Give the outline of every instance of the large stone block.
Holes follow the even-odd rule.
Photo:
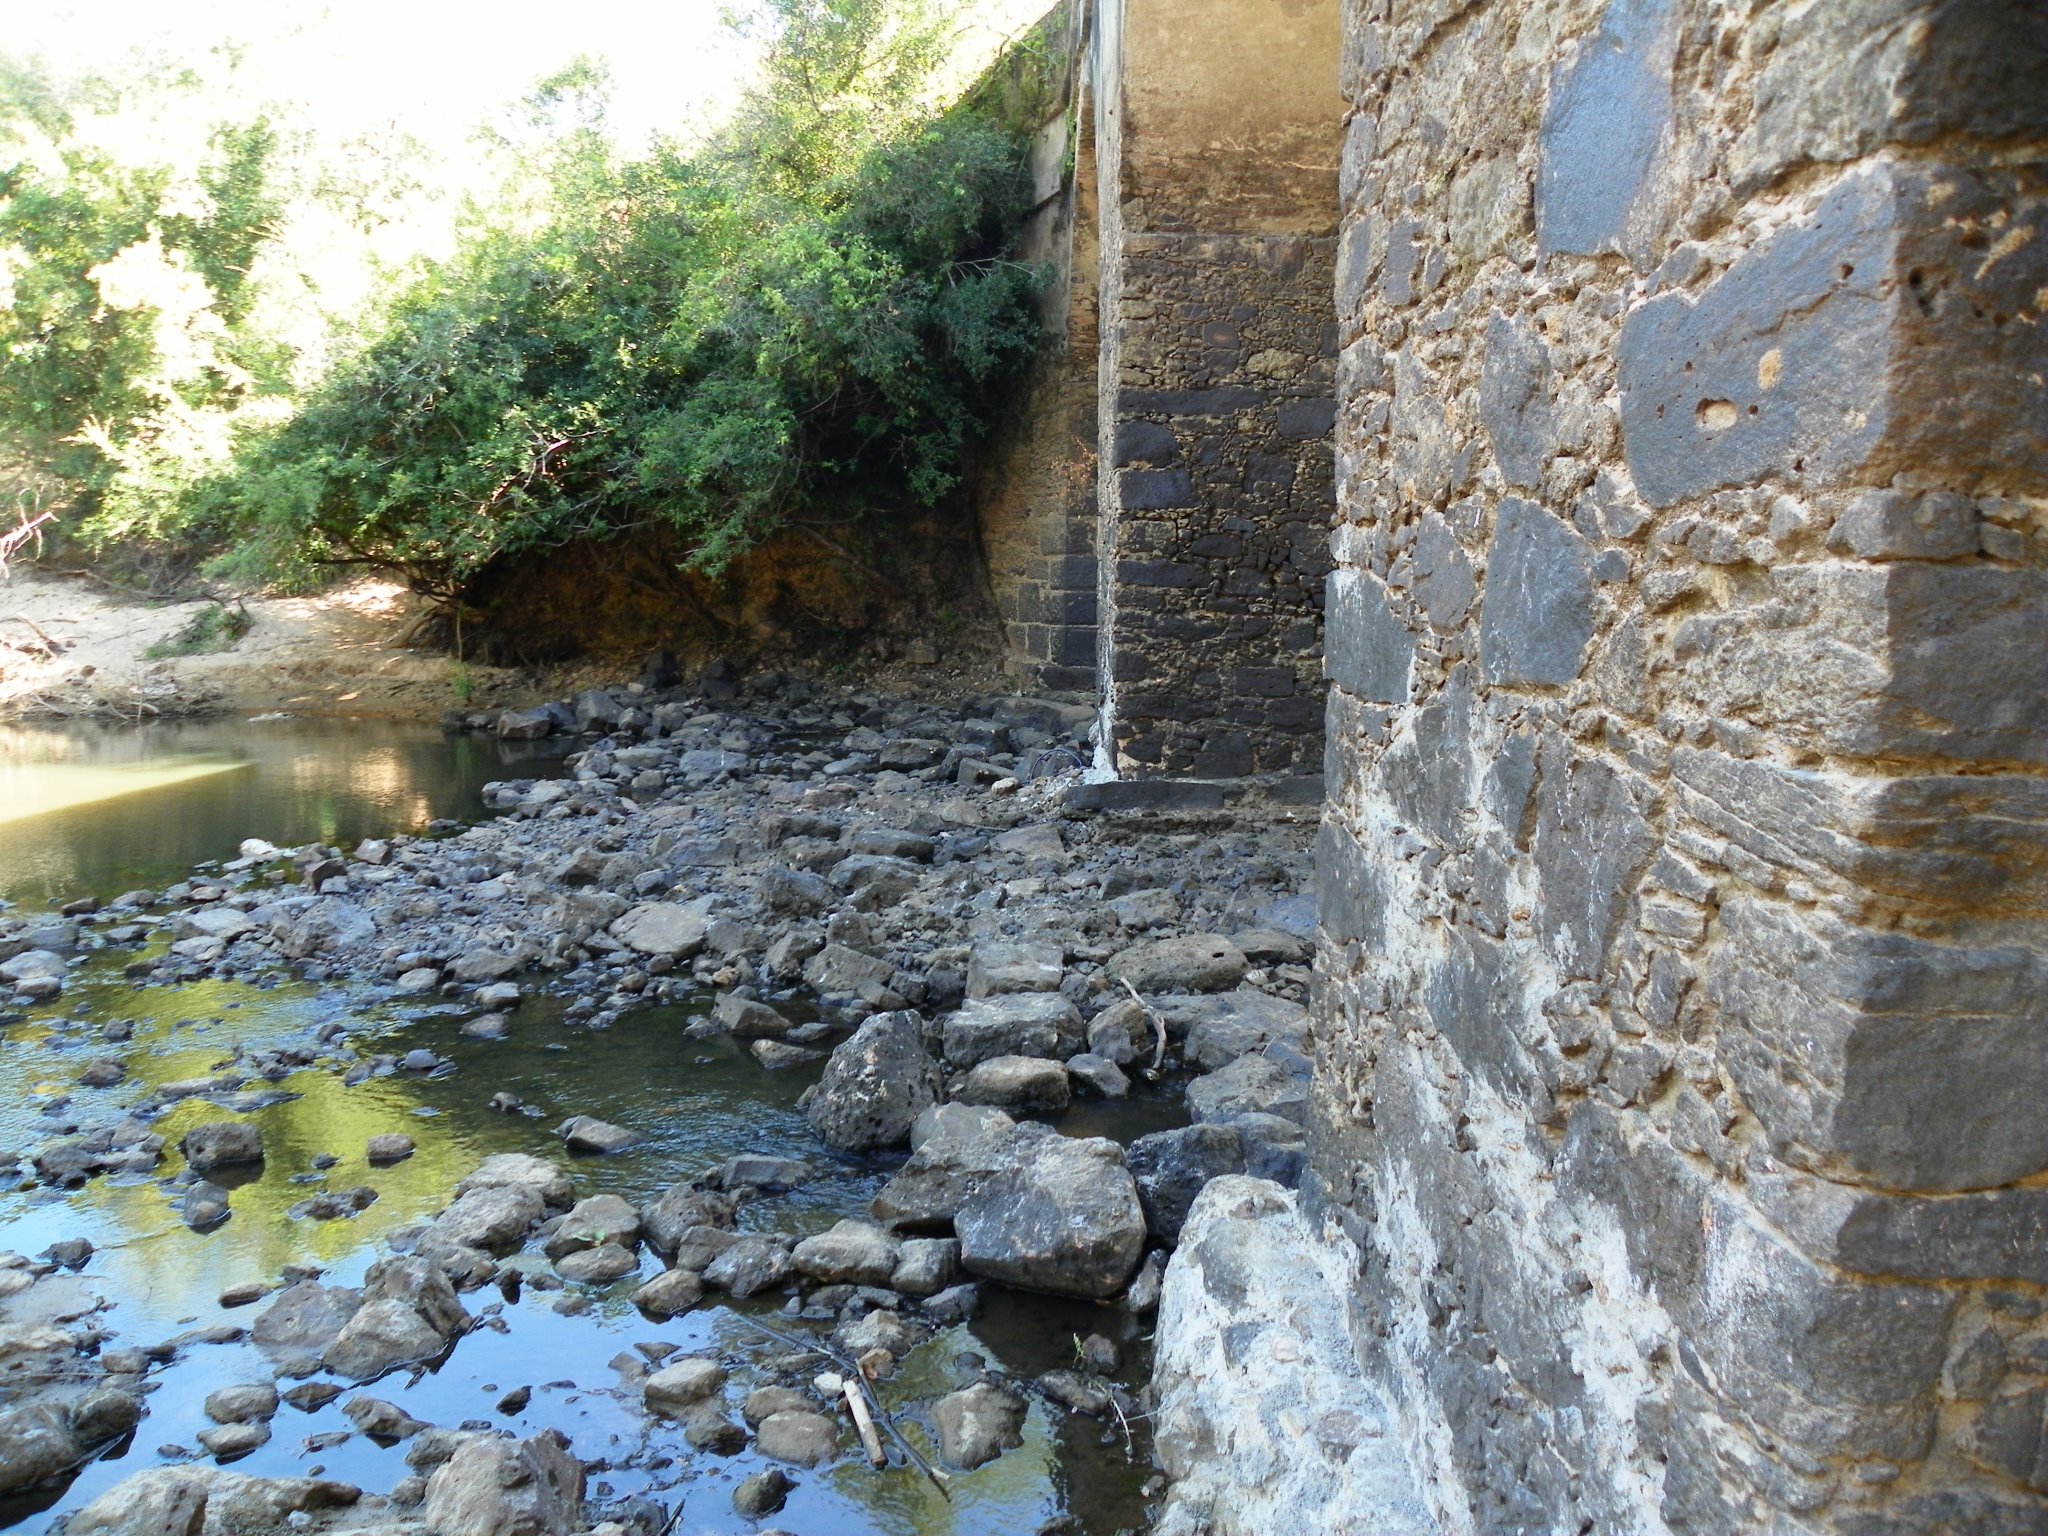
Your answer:
[[[1623,323],[1618,356],[1626,456],[1639,491],[1658,505],[1775,476],[1812,484],[1889,480],[1898,471],[1948,479],[1956,488],[2033,492],[2048,486],[2048,347],[2037,326],[2022,322],[2048,278],[2048,238],[2042,238],[2043,207],[2006,176],[1887,161],[1845,175],[1809,215],[1761,241],[1697,296],[1675,292],[1648,301]],[[1996,239],[2001,256],[1986,260],[1985,244]]]
[[[1723,941],[1705,960],[1705,987],[1719,1013],[1722,1061],[1780,1156],[1791,1164],[1838,1179],[1899,1189],[1954,1191],[1997,1187],[2048,1169],[2048,1048],[2048,958],[2022,947],[1963,947],[1854,927],[1830,916],[1745,898],[1723,904]]]
[[[1672,117],[1671,75],[1679,34],[1679,7],[1670,0],[1608,0],[1599,31],[1553,69],[1541,134],[1535,205],[1541,250],[1594,255],[1603,251],[1636,252],[1646,247],[1653,188]]]
[[[1432,511],[1423,518],[1412,553],[1414,591],[1432,628],[1450,633],[1460,627],[1476,596],[1477,587],[1471,563],[1455,535],[1440,515]]]
[[[1325,602],[1326,670],[1329,679],[1358,698],[1387,703],[1407,701],[1415,643],[1413,634],[1391,609],[1385,585],[1373,573],[1342,567],[1327,577]]]
[[[1931,1281],[1985,1280],[2048,1284],[2048,1189],[2028,1187],[1944,1196],[1893,1195],[1840,1185],[1759,1159],[1749,1165],[1748,1183],[1759,1212],[1817,1260],[1859,1274]]]
[[[2048,133],[2048,9],[2004,0],[1819,0],[1809,6],[1780,8],[1778,37],[1756,80],[1754,115],[1733,148],[1729,162],[1738,191],[1763,187],[1788,169],[1807,163],[1847,162],[1890,143],[1922,145],[1948,133],[1966,133],[1989,139]]]
[[[1910,1460],[1925,1454],[1936,1420],[1935,1393],[1956,1298],[1936,1288],[1841,1276],[1824,1269],[1773,1234],[1698,1165],[1654,1137],[1636,1139],[1616,1113],[1590,1104],[1575,1114],[1561,1159],[1560,1188],[1591,1196],[1614,1211],[1633,1266],[1674,1322],[1680,1364],[1686,1373],[1769,1432],[1817,1456],[1850,1454]]]
[[[1540,901],[1535,915],[1538,929],[1565,974],[1577,977],[1598,976],[1641,875],[1658,846],[1645,814],[1649,789],[1602,758],[1578,755],[1562,738],[1551,738],[1542,751],[1534,857],[1540,880]]]
[[[1545,463],[1554,450],[1556,432],[1549,395],[1550,367],[1547,347],[1531,325],[1495,312],[1487,325],[1480,395],[1480,413],[1498,466],[1510,485],[1531,490],[1540,484]]]
[[[1480,654],[1487,681],[1498,684],[1564,685],[1576,679],[1594,628],[1590,548],[1586,539],[1535,503],[1513,496],[1500,502],[1481,604]]]
[[[1937,775],[1887,778],[1795,767],[1765,759],[1744,759],[1709,750],[1681,747],[1671,757],[1683,809],[1697,821],[1773,865],[1804,874],[1827,871],[1869,891],[1929,909],[2038,918],[2048,914],[2048,781],[2033,777]]]
[[[1358,942],[1373,951],[1384,945],[1388,895],[1386,877],[1351,833],[1328,819],[1319,830],[1315,847],[1315,881],[1317,914],[1324,933],[1335,944]]]

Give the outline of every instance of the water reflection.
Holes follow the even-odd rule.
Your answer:
[[[267,722],[226,721],[0,727],[0,897],[17,901],[101,895],[177,879],[197,861],[230,857],[242,839],[257,836],[282,845],[352,842],[362,837],[418,828],[437,816],[474,817],[482,812],[476,791],[491,779],[544,776],[567,747],[559,743],[507,743],[481,737],[446,738],[435,728],[398,722],[296,719]]]

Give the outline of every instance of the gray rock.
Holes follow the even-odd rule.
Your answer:
[[[1190,1065],[1213,1071],[1276,1039],[1298,1052],[1303,1049],[1309,1023],[1308,1012],[1301,1004],[1263,993],[1242,990],[1202,996],[1153,998],[1150,1002],[1166,1021],[1170,1033],[1184,1037],[1183,1054]]]
[[[736,1297],[743,1298],[783,1284],[793,1270],[789,1250],[764,1236],[744,1235],[736,1239],[706,1265],[701,1277],[707,1287],[724,1290]]]
[[[1605,7],[1598,36],[1552,72],[1542,125],[1536,191],[1537,228],[1541,251],[1592,255],[1611,250],[1632,255],[1646,249],[1656,223],[1656,184],[1672,116],[1672,71],[1679,34],[1680,8],[1666,0],[1639,0]]]
[[[757,889],[762,904],[771,912],[807,916],[828,910],[835,897],[828,882],[816,873],[774,865],[762,873]]]
[[[1005,994],[1057,992],[1064,975],[1065,955],[1059,946],[1048,943],[987,940],[976,944],[971,951],[966,980],[968,999],[982,999]]]
[[[548,1160],[521,1153],[501,1153],[488,1157],[457,1185],[458,1197],[480,1189],[512,1187],[531,1190],[546,1207],[567,1208],[574,1199],[574,1185],[567,1172]]]
[[[343,1413],[360,1433],[380,1441],[395,1442],[418,1434],[430,1426],[408,1414],[395,1403],[359,1394],[344,1405]]]
[[[668,1410],[683,1408],[710,1398],[721,1392],[726,1380],[726,1371],[714,1360],[692,1358],[673,1363],[650,1375],[643,1384],[643,1395],[650,1406]]]
[[[602,1194],[582,1200],[560,1219],[544,1243],[544,1250],[550,1258],[558,1259],[572,1253],[609,1244],[623,1245],[629,1250],[638,1244],[642,1223],[640,1212],[631,1203],[616,1195]]]
[[[1326,672],[1333,683],[1361,700],[1384,703],[1405,703],[1408,697],[1415,644],[1414,636],[1391,609],[1384,584],[1371,573],[1346,567],[1331,572],[1326,584]]]
[[[584,1471],[558,1432],[549,1430],[519,1443],[482,1435],[466,1437],[428,1481],[423,1509],[428,1529],[436,1536],[569,1536],[583,1528]]]
[[[202,1408],[209,1418],[220,1424],[233,1424],[269,1419],[275,1415],[280,1405],[279,1394],[272,1384],[266,1382],[239,1384],[218,1389],[207,1395]]]
[[[218,1424],[198,1432],[196,1438],[201,1446],[221,1462],[231,1461],[247,1455],[269,1442],[272,1432],[268,1422]]]
[[[1130,1144],[1127,1155],[1149,1231],[1165,1242],[1176,1242],[1191,1207],[1203,1188],[1215,1177],[1245,1172],[1245,1155],[1238,1131],[1230,1124],[1198,1124],[1142,1136]]]
[[[771,1467],[752,1474],[735,1487],[732,1500],[735,1512],[748,1520],[758,1520],[781,1510],[795,1485],[780,1469]]]
[[[686,1232],[699,1227],[732,1229],[737,1205],[729,1195],[677,1184],[642,1211],[642,1237],[659,1252],[672,1255]]]
[[[956,1087],[955,1098],[962,1103],[1022,1112],[1063,1110],[1070,1102],[1071,1090],[1065,1065],[1057,1061],[1025,1056],[999,1056],[977,1064]]]
[[[1218,1121],[1245,1114],[1271,1114],[1305,1125],[1308,1111],[1308,1062],[1277,1044],[1245,1055],[1225,1067],[1189,1082],[1185,1094],[1190,1114],[1195,1121]]]
[[[223,1187],[207,1181],[202,1181],[190,1187],[183,1196],[180,1208],[180,1219],[189,1227],[196,1231],[207,1231],[227,1220],[231,1212],[229,1194]]]
[[[640,1286],[631,1295],[634,1305],[649,1316],[664,1318],[679,1315],[693,1308],[703,1299],[704,1288],[700,1278],[695,1272],[679,1269],[669,1269]]]
[[[1083,1053],[1070,1057],[1064,1065],[1071,1081],[1084,1087],[1102,1098],[1119,1099],[1129,1096],[1130,1081],[1116,1064],[1104,1057],[1090,1053]]]
[[[1547,348],[1532,326],[1495,312],[1487,325],[1479,407],[1498,467],[1510,485],[1525,489],[1537,489],[1556,438],[1550,400],[1550,364]],[[1434,603],[1423,597],[1433,625],[1444,630],[1461,621],[1474,593],[1470,567],[1442,519],[1433,513],[1425,521],[1432,575],[1439,582]],[[1418,538],[1417,566],[1424,558]]]
[[[242,1121],[208,1123],[195,1127],[181,1138],[180,1147],[190,1168],[204,1174],[218,1168],[256,1163],[263,1161],[264,1151],[259,1130],[253,1123]]]
[[[768,1004],[727,993],[719,996],[714,1005],[712,1015],[714,1020],[736,1038],[750,1040],[776,1038],[788,1033],[795,1025]]]
[[[271,930],[286,958],[307,959],[317,955],[339,953],[370,943],[376,936],[376,924],[370,913],[358,904],[339,898],[322,896],[295,913],[287,913],[272,921]]]
[[[363,1302],[361,1293],[355,1289],[327,1286],[307,1279],[288,1286],[252,1321],[250,1337],[286,1376],[309,1375]]]
[[[564,1122],[557,1130],[570,1152],[594,1155],[609,1155],[628,1150],[643,1143],[644,1138],[637,1133],[611,1123],[588,1116],[577,1115]]]
[[[610,934],[620,942],[639,953],[679,960],[691,959],[702,950],[710,920],[710,901],[708,897],[685,904],[669,903],[647,903],[634,907],[610,925]]]
[[[958,1470],[971,1470],[994,1460],[1006,1450],[1022,1446],[1022,1428],[1028,1407],[1024,1400],[985,1381],[941,1398],[933,1405],[932,1416],[939,1435],[941,1460]]]
[[[448,1341],[406,1302],[389,1297],[361,1304],[321,1355],[321,1363],[336,1374],[361,1381],[371,1380],[401,1365],[422,1362],[440,1354]]]
[[[895,971],[889,963],[834,941],[827,944],[805,963],[803,974],[805,981],[826,997],[860,996],[866,988],[885,988]]]
[[[1109,974],[1145,994],[1225,991],[1240,984],[1250,966],[1244,955],[1226,938],[1219,935],[1196,935],[1144,942],[1121,951],[1109,961]]]
[[[527,1233],[543,1219],[547,1207],[535,1187],[526,1183],[472,1186],[434,1219],[430,1226],[445,1243],[500,1253],[522,1241]]]
[[[565,1281],[582,1284],[606,1284],[632,1274],[639,1268],[639,1260],[632,1250],[618,1243],[606,1243],[598,1246],[580,1249],[566,1254],[555,1261],[555,1270]]]
[[[1079,1015],[1070,1001],[1054,992],[1027,992],[970,1001],[943,1021],[940,1045],[947,1065],[961,1071],[995,1057],[1009,1055],[1061,1057],[1075,1053],[1084,1032]]]
[[[768,1416],[758,1426],[756,1447],[760,1454],[771,1459],[809,1467],[820,1466],[836,1458],[839,1448],[837,1427],[832,1419],[811,1411],[786,1410]]]
[[[880,1014],[865,1021],[854,1035],[835,1049],[805,1110],[809,1123],[827,1143],[843,1151],[866,1151],[904,1144],[917,1117],[942,1098],[943,1080],[938,1068],[924,1052],[921,1019],[915,1012]]]
[[[366,1145],[367,1160],[373,1164],[386,1165],[401,1162],[412,1156],[417,1146],[412,1137],[399,1133],[388,1133],[370,1137]]]
[[[971,1274],[1026,1289],[1093,1298],[1112,1296],[1128,1281],[1145,1246],[1145,1217],[1122,1149],[1107,1139],[1062,1137],[1042,1127],[1021,1128],[1004,1150],[1000,1166],[972,1183],[955,1218],[963,1267]]]
[[[930,1297],[958,1281],[960,1272],[958,1239],[950,1238],[912,1238],[902,1242],[897,1266],[885,1283],[887,1288],[911,1297]]]
[[[1576,679],[1593,631],[1591,556],[1586,539],[1534,502],[1506,496],[1498,509],[1481,611],[1479,645],[1484,676],[1491,683],[1564,685]]]
[[[847,1218],[825,1232],[798,1242],[791,1255],[795,1269],[806,1278],[820,1283],[888,1286],[903,1254],[900,1241],[875,1225]]]

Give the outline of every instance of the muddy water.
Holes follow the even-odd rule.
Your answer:
[[[224,1117],[229,1087],[181,1099],[154,1124],[172,1149],[152,1176],[96,1180],[72,1194],[34,1188],[0,1191],[0,1248],[35,1255],[60,1238],[85,1236],[97,1250],[86,1270],[115,1304],[101,1319],[116,1344],[149,1346],[219,1324],[247,1326],[255,1309],[222,1309],[222,1290],[305,1264],[352,1284],[382,1251],[379,1240],[439,1210],[462,1175],[492,1151],[526,1151],[571,1162],[580,1195],[610,1191],[639,1201],[738,1152],[805,1157],[823,1175],[790,1194],[745,1207],[742,1226],[808,1233],[863,1210],[887,1167],[838,1157],[814,1138],[793,1104],[815,1072],[767,1074],[728,1040],[685,1038],[693,1007],[646,1009],[599,1033],[567,1023],[549,999],[529,998],[506,1041],[464,1040],[449,1005],[297,980],[137,988],[120,974],[127,951],[90,961],[62,998],[0,1032],[0,1146],[28,1151],[59,1133],[94,1098],[125,1104],[167,1084],[195,1084],[228,1070],[237,1048],[302,1043],[338,1020],[359,1056],[429,1047],[453,1066],[431,1077],[391,1073],[350,1087],[326,1068],[244,1086],[278,1099],[250,1110],[269,1152],[259,1173],[232,1187],[229,1223],[204,1236],[185,1229],[164,1180],[182,1170],[175,1143],[190,1125]],[[629,1305],[632,1277],[604,1289],[549,1290],[546,1261],[532,1252],[517,1261],[541,1279],[508,1304],[491,1288],[465,1297],[472,1312],[497,1315],[431,1370],[393,1375],[364,1389],[435,1425],[563,1430],[593,1471],[592,1500],[642,1494],[679,1513],[676,1532],[750,1532],[730,1507],[732,1485],[764,1464],[750,1451],[725,1459],[688,1452],[672,1427],[644,1416],[628,1365],[664,1348],[720,1353],[734,1379],[733,1402],[760,1379],[758,1362],[788,1350],[745,1319],[803,1338],[774,1295],[653,1324]],[[343,728],[294,724],[291,738],[322,761],[297,763],[265,727],[247,745],[216,729],[204,750],[247,759],[242,794],[214,800],[209,774],[0,825],[0,861],[40,848],[34,875],[1,861],[14,883],[62,895],[168,881],[193,857],[230,854],[241,837],[338,840],[467,811],[476,783],[511,772],[489,747],[379,730],[358,741]],[[799,1486],[773,1523],[799,1533],[1028,1533],[1064,1513],[1090,1534],[1141,1525],[1141,1461],[1112,1427],[1033,1405],[1023,1447],[952,1481],[950,1502],[906,1468],[875,1473],[857,1455],[815,1473],[792,1469]],[[1124,1311],[1022,1296],[988,1287],[982,1316],[923,1345],[881,1389],[911,1437],[934,1442],[915,1405],[966,1381],[955,1359],[969,1351],[1020,1377],[1073,1363],[1079,1337],[1103,1331],[1125,1345],[1127,1382],[1142,1381],[1144,1342]],[[0,1527],[40,1532],[133,1471],[189,1454],[210,1390],[271,1375],[253,1345],[192,1342],[152,1373],[148,1415],[132,1440],[86,1468],[70,1487],[0,1505]],[[383,1492],[407,1474],[402,1451],[346,1434],[349,1392],[315,1413],[282,1408],[270,1443],[234,1466],[255,1475],[328,1474]],[[646,1144],[618,1157],[567,1159],[551,1127],[584,1112],[650,1133]],[[1128,1139],[1181,1119],[1166,1100],[1072,1113],[1061,1129]],[[312,1194],[363,1185],[379,1197],[354,1219],[319,1221],[292,1214]],[[397,1167],[371,1168],[362,1157],[367,1138],[391,1130],[414,1136],[419,1151]],[[98,1092],[73,1086],[84,1061],[105,1054],[127,1064],[126,1082]],[[112,814],[127,828],[155,828],[156,841],[128,849],[96,819]],[[532,1116],[489,1109],[501,1089],[535,1108]],[[516,1414],[494,1406],[518,1386],[533,1394]]]

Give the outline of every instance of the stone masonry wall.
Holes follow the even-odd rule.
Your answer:
[[[1098,764],[1124,775],[1218,778],[1316,772],[1320,757],[1320,610],[1332,494],[1334,197],[1339,106],[1326,69],[1337,35],[1335,0],[1247,7],[1232,0],[1103,0],[1097,26],[1103,330],[1099,377],[1102,720]]]
[[[1123,771],[1217,778],[1319,768],[1322,706],[1320,610],[1334,482],[1330,443],[1334,411],[1329,295],[1335,240],[1299,236],[1235,236],[1127,233],[1123,244],[1110,439],[1119,518],[1115,564],[1116,639],[1109,663],[1117,694],[1117,766]]]
[[[1328,593],[1328,803],[1319,851],[1322,942],[1310,1209],[1343,1226],[1366,1256],[1353,1301],[1361,1356],[1383,1377],[1448,1532],[2037,1532],[2048,1530],[2048,357],[2048,7],[1988,0],[1349,0],[1345,29],[1337,520]]]

